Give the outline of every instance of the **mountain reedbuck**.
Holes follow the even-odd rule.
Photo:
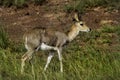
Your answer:
[[[49,56],[48,56],[46,64],[44,68],[44,70],[45,72],[51,60],[54,55],[55,50],[58,54],[59,59],[60,63],[60,71],[63,72],[62,56],[61,54],[62,52],[62,48],[66,42],[70,42],[78,35],[80,31],[85,32],[89,32],[90,30],[83,22],[79,20],[77,12],[76,14],[75,12],[74,17],[75,21],[73,25],[70,28],[69,32],[67,34],[59,31],[47,29],[33,29],[25,33],[23,37],[24,39],[25,49],[26,47],[27,51],[22,57],[21,62],[22,60],[21,65],[21,73],[25,72],[24,71],[25,62],[26,60],[30,61],[32,59],[33,55],[33,53],[39,50],[39,49],[44,50],[48,50],[49,52]]]

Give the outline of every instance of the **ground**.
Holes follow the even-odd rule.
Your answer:
[[[42,5],[34,5],[33,3],[29,3],[28,7],[26,7],[22,9],[16,9],[13,5],[9,8],[4,7],[0,5],[0,26],[2,25],[5,29],[5,30],[8,34],[11,41],[7,41],[5,36],[3,35],[0,40],[0,47],[6,45],[4,46],[8,48],[0,48],[0,80],[120,80],[120,75],[119,77],[120,71],[120,26],[116,24],[120,24],[120,11],[116,10],[110,11],[106,8],[101,7],[89,8],[87,10],[84,14],[81,15],[83,20],[92,30],[91,32],[87,33],[80,33],[75,40],[63,48],[63,63],[64,71],[62,75],[59,71],[59,61],[58,56],[56,53],[55,55],[49,66],[49,67],[46,72],[43,72],[44,66],[46,62],[48,56],[47,51],[38,51],[33,58],[32,63],[33,61],[34,69],[29,62],[26,62],[25,71],[25,73],[24,74],[20,74],[21,64],[21,59],[22,55],[26,52],[26,50],[23,44],[19,43],[19,44],[12,43],[13,40],[17,43],[22,41],[22,37],[25,31],[26,31],[35,27],[40,27],[53,28],[61,31],[65,31],[73,24],[72,20],[73,16],[73,12],[69,13],[64,10],[65,6],[63,6],[72,3],[70,2],[74,0],[46,0],[49,2]],[[105,24],[110,24],[103,27],[101,26]],[[10,42],[11,44],[7,43]]]
[[[72,26],[72,13],[69,13],[65,12],[64,7],[66,5],[70,3],[72,1],[68,0],[51,0],[51,1],[40,6],[41,5],[35,5],[31,3],[28,6],[28,7],[21,9],[17,9],[13,6],[9,8],[4,7],[0,7],[0,23],[5,26],[4,27],[9,36],[10,40],[13,41],[18,42],[22,40],[22,37],[25,31],[26,31],[37,26],[38,27],[52,27],[62,31],[66,30],[71,24]],[[107,9],[106,8],[98,7],[96,8],[88,9],[87,12],[82,15],[82,18],[85,23],[91,28],[94,29],[98,29],[102,25],[107,23],[112,24],[119,24],[120,20],[120,11],[116,10],[114,10],[111,12],[107,11]]]

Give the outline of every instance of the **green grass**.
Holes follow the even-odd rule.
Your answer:
[[[0,0],[0,5],[7,7],[16,6],[18,8],[24,8],[26,5],[27,7],[27,5],[29,2],[34,3],[38,5],[41,5],[42,3],[46,1],[47,0]]]
[[[120,26],[114,26],[106,25],[106,26],[99,28],[101,29],[91,31],[90,33],[83,33],[81,32],[80,34],[72,43],[68,44],[68,46],[64,48],[63,54],[63,61],[64,71],[62,74],[59,70],[59,62],[57,54],[56,53],[50,64],[46,72],[43,72],[43,69],[46,62],[47,56],[47,54],[46,54],[41,51],[38,52],[39,56],[35,55],[33,62],[34,66],[34,70],[35,74],[32,73],[31,69],[31,65],[28,63],[26,63],[25,70],[25,74],[20,74],[20,63],[21,63],[20,59],[21,57],[24,53],[25,52],[24,47],[22,44],[18,45],[14,44],[14,48],[11,44],[7,49],[0,49],[0,80],[120,80],[120,35]]]
[[[0,48],[7,48],[9,44],[9,40],[7,35],[2,26],[1,24],[0,26]]]
[[[26,0],[1,0],[0,3],[0,5],[2,5],[6,7],[9,7],[13,5],[17,7],[22,7],[26,2]]]
[[[80,13],[84,13],[85,12],[87,8],[98,7],[96,6],[107,7],[109,11],[110,10],[114,10],[115,9],[120,10],[120,0],[75,0],[70,4],[66,5],[64,10],[68,12],[74,11],[78,11]]]

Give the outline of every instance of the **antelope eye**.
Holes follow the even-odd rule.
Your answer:
[[[83,26],[83,23],[79,24],[82,26]]]

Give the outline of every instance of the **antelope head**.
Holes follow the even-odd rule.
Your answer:
[[[82,32],[89,32],[90,30],[90,28],[84,23],[86,22],[81,21],[79,18],[77,13],[75,13],[74,16],[75,23],[74,26],[79,27],[77,29]]]
[[[90,28],[86,26],[87,25],[83,22],[79,20],[78,15],[76,12],[74,15],[74,21],[75,21],[70,30],[68,34],[68,38],[70,42],[71,41],[78,35],[80,31],[83,32],[89,32],[90,30]]]

